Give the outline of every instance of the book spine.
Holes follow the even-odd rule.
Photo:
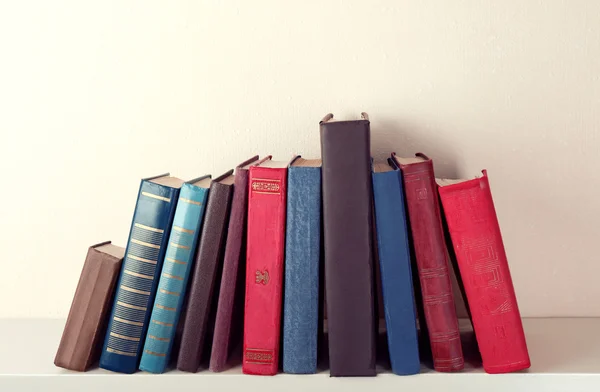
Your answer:
[[[179,190],[142,180],[139,192],[122,269],[117,286],[115,298],[100,361],[100,367],[117,372],[132,373],[137,370],[143,342],[148,326],[151,306],[154,302],[158,281],[168,242],[169,234],[173,221]]]
[[[331,376],[375,376],[375,339],[376,331],[374,301],[372,189],[369,120],[326,122],[321,123],[322,180],[325,288],[326,292],[330,372]]]
[[[448,259],[442,226],[432,161],[425,161],[401,166],[404,178],[404,187],[409,213],[409,217],[413,239],[425,315],[434,364],[435,371],[446,372],[457,371],[463,369],[464,362],[454,301],[448,266]]]
[[[215,288],[219,288],[222,269],[223,253],[230,209],[231,197],[233,189],[232,185],[221,184],[217,179],[211,184],[203,228],[196,258],[187,306],[187,310],[182,335],[180,349],[177,361],[177,368],[182,371],[197,372],[205,352],[205,337],[209,333],[210,319],[214,312],[212,307]]]
[[[386,325],[390,359],[393,373],[401,375],[415,374],[420,372],[420,363],[412,278],[410,251],[406,222],[402,184],[399,170],[381,173],[373,173],[373,181],[377,239]]]
[[[54,362],[56,366],[76,371],[85,371],[99,359],[101,346],[113,297],[114,289],[121,267],[122,259],[101,253],[94,248],[90,246],[81,274],[56,356]]]
[[[248,169],[237,168],[235,178],[229,225],[227,231],[227,239],[224,257],[222,278],[220,287],[210,361],[209,367],[212,372],[219,372],[225,370],[227,366],[228,355],[230,351],[230,345],[236,345],[236,338],[241,338],[242,325],[237,325],[243,323],[243,314],[245,259],[246,254],[245,241],[247,219],[248,185]]]
[[[485,371],[489,373],[504,373],[530,368],[530,362],[523,328],[505,251],[487,176],[485,172],[482,178],[442,187],[439,190],[450,234],[467,297],[474,329]]]
[[[158,286],[158,290],[151,315],[139,369],[154,373],[163,373],[167,367],[170,356],[183,302],[185,297],[188,279],[192,267],[200,229],[203,219],[208,189],[196,187],[190,184],[184,184],[181,190],[167,249]]]
[[[287,373],[304,374],[315,373],[317,369],[317,345],[319,310],[319,285],[321,226],[321,169],[310,167],[292,167],[288,169],[287,218],[286,231],[285,272],[283,318],[283,371]]]
[[[243,353],[242,366],[243,372],[247,374],[272,375],[277,373],[279,358],[282,292],[284,258],[287,179],[287,169],[251,167],[249,185],[246,286]]]

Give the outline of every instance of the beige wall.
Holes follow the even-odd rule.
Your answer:
[[[600,316],[600,261],[598,255],[600,204],[599,124],[600,92],[600,3],[588,1],[306,1],[289,2],[271,1],[123,1],[87,2],[63,1],[0,2],[0,164],[3,171],[0,201],[2,266],[0,293],[4,298],[0,316],[66,316],[88,245],[108,239],[125,244],[140,178],[169,170],[184,179],[210,172],[217,175],[257,152],[285,159],[295,152],[311,158],[319,154],[318,120],[329,110],[341,118],[354,118],[363,109],[371,115],[373,154],[383,158],[391,149],[406,155],[425,150],[434,160],[440,176],[473,176],[483,168],[488,170],[522,313],[528,316]]]

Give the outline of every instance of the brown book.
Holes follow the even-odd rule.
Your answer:
[[[108,316],[111,308],[115,285],[120,271],[125,249],[114,245],[109,241],[89,247],[84,265],[54,362],[55,366],[77,371],[84,371],[90,368],[99,358]]]
[[[325,285],[327,304],[330,372],[331,376],[375,376],[375,337],[376,333],[373,264],[373,235],[372,194],[370,144],[370,125],[367,115],[363,112],[363,119],[354,121],[334,121],[330,113],[320,123],[322,159],[322,190],[323,208]]]
[[[207,339],[207,335],[212,335],[216,310],[216,300],[218,296],[227,231],[234,182],[233,169],[213,181],[210,188],[201,235],[199,241],[189,294],[188,301],[177,363],[177,368],[182,371],[197,372],[203,359],[208,359],[210,348],[205,347],[205,341],[212,342],[212,336]]]

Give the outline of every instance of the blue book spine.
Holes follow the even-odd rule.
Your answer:
[[[315,373],[317,368],[317,345],[319,310],[319,278],[321,251],[321,167],[290,166],[288,173],[288,184],[284,294],[283,327],[283,369],[284,373],[305,374]]]
[[[169,361],[177,326],[185,296],[188,279],[194,260],[194,255],[197,245],[209,189],[199,187],[185,183],[181,190],[164,262],[152,311],[139,369],[154,373],[161,373],[165,371]]]
[[[410,250],[408,237],[402,180],[400,171],[392,161],[388,161],[391,171],[373,173],[373,185],[377,236],[384,308],[387,330],[387,335],[392,372],[399,375],[417,374],[420,370],[420,362],[417,336],[416,315],[410,260]]]
[[[167,246],[168,239],[173,220],[179,193],[179,189],[143,180],[140,187],[123,264],[118,282],[113,306],[100,360],[100,367],[110,370],[125,373],[132,373],[137,370],[141,351],[148,324],[150,314],[149,310],[154,301],[158,280]]]

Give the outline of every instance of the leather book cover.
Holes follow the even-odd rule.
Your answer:
[[[143,343],[148,327],[151,312],[166,251],[181,186],[184,182],[167,174],[142,180],[132,222],[123,265],[117,286],[108,328],[100,360],[100,368],[125,373],[133,373],[138,369]]]
[[[154,373],[163,373],[167,367],[171,354],[179,320],[188,284],[189,275],[193,265],[195,252],[202,223],[207,199],[212,178],[208,175],[187,182],[182,186],[176,209],[165,258],[151,315],[139,369]]]
[[[283,321],[283,369],[285,373],[304,374],[317,373],[317,353],[319,318],[319,286],[321,255],[321,159],[308,160],[298,156],[288,168],[286,240]]]
[[[90,247],[83,267],[57,353],[54,362],[56,366],[75,371],[85,371],[98,361],[103,338],[113,297],[115,286],[121,267],[125,249],[114,245],[107,241]]]
[[[233,350],[241,341],[243,326],[243,314],[245,282],[246,232],[248,196],[248,168],[260,162],[257,155],[235,167],[235,178],[223,264],[223,269],[219,293],[214,331],[209,367],[210,371],[217,372],[225,370],[230,367],[229,359]],[[269,156],[263,159],[270,159]]]
[[[389,354],[393,373],[401,375],[415,374],[420,372],[420,364],[414,292],[412,280],[411,259],[401,173],[393,161],[389,158],[387,163],[373,163],[373,185],[378,254],[384,306],[383,311],[386,323]]]
[[[403,175],[404,189],[409,215],[424,310],[435,370],[442,372],[458,371],[464,368],[464,360],[449,271],[449,263],[442,225],[439,204],[432,160],[421,154],[417,154],[415,158],[401,158],[392,153],[392,157],[401,169]]]
[[[498,222],[486,171],[484,169],[482,177],[469,180],[438,180],[440,196],[449,232],[465,291],[475,334],[482,358],[484,370],[488,373],[505,373],[530,368],[530,362],[523,328],[500,229]]]
[[[220,285],[224,248],[226,241],[227,231],[234,180],[232,169],[212,182],[210,189],[200,241],[198,247],[188,301],[177,364],[179,370],[190,372],[197,372],[206,353],[211,351],[206,351],[206,336],[210,334],[209,329],[211,324],[210,319],[214,312],[213,305],[213,299]]]
[[[332,115],[327,115],[320,123],[322,162],[322,185],[324,236],[324,262],[327,309],[330,376],[375,376],[376,349],[375,294],[373,262],[373,242],[372,187],[370,145],[370,124],[367,115],[363,114],[363,120],[347,121],[332,121]]]
[[[287,181],[287,162],[266,161],[260,165],[249,167],[249,184],[246,281],[242,369],[245,374],[272,375],[277,374],[279,359],[282,291],[284,258]]]

